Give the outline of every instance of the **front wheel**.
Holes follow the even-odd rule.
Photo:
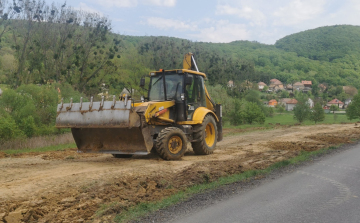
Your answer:
[[[162,159],[167,160],[177,160],[179,159],[185,154],[187,146],[186,136],[182,130],[178,128],[174,127],[170,127],[163,129],[159,134],[156,140],[156,148],[157,152]]]
[[[209,115],[206,115],[204,119],[202,124],[196,125],[194,126],[193,135],[195,142],[192,142],[192,145],[194,153],[198,155],[207,155],[212,153],[215,149],[218,135],[216,122],[213,116]]]

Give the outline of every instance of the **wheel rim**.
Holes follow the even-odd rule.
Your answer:
[[[213,123],[209,123],[206,125],[205,132],[205,141],[208,147],[212,147],[214,145],[215,141],[215,129]]]
[[[176,154],[181,151],[183,145],[182,140],[179,136],[172,136],[169,141],[168,144],[169,151],[173,154]]]

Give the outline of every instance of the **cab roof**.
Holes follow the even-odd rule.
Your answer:
[[[152,76],[160,74],[164,71],[166,73],[170,72],[181,73],[187,73],[203,76],[205,78],[206,78],[206,74],[201,72],[193,71],[195,70],[182,69],[166,70],[161,69],[158,71],[154,71],[150,72],[150,74],[148,75]]]

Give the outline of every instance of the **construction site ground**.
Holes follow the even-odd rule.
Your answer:
[[[145,156],[134,156],[130,158],[116,158],[108,154],[87,154],[77,153],[75,147],[67,150],[42,153],[23,153],[12,157],[0,152],[0,223],[23,222],[111,222],[115,215],[138,203],[148,201],[156,201],[193,185],[215,180],[219,177],[242,172],[252,169],[263,169],[274,163],[296,156],[302,151],[312,151],[331,146],[346,143],[351,143],[360,138],[360,128],[355,124],[337,124],[335,125],[288,126],[278,126],[270,130],[253,129],[249,132],[238,129],[224,129],[226,136],[223,141],[217,144],[217,149],[212,155],[204,156],[195,156],[190,147],[185,156],[180,161],[165,161],[153,154]]]

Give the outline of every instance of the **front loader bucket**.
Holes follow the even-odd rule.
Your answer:
[[[145,155],[149,153],[146,147],[146,142],[144,139],[142,132],[139,128],[133,128],[129,129],[125,128],[72,128],[72,133],[79,151],[87,153],[88,152],[96,152],[116,154],[140,154]]]
[[[78,148],[79,152],[95,152],[117,154],[147,154],[152,150],[153,142],[149,129],[141,124],[141,111],[138,115],[139,107],[135,108],[131,107],[131,100],[121,101],[117,101],[112,101],[59,104],[57,112],[56,127],[61,128],[71,128],[74,139]]]

